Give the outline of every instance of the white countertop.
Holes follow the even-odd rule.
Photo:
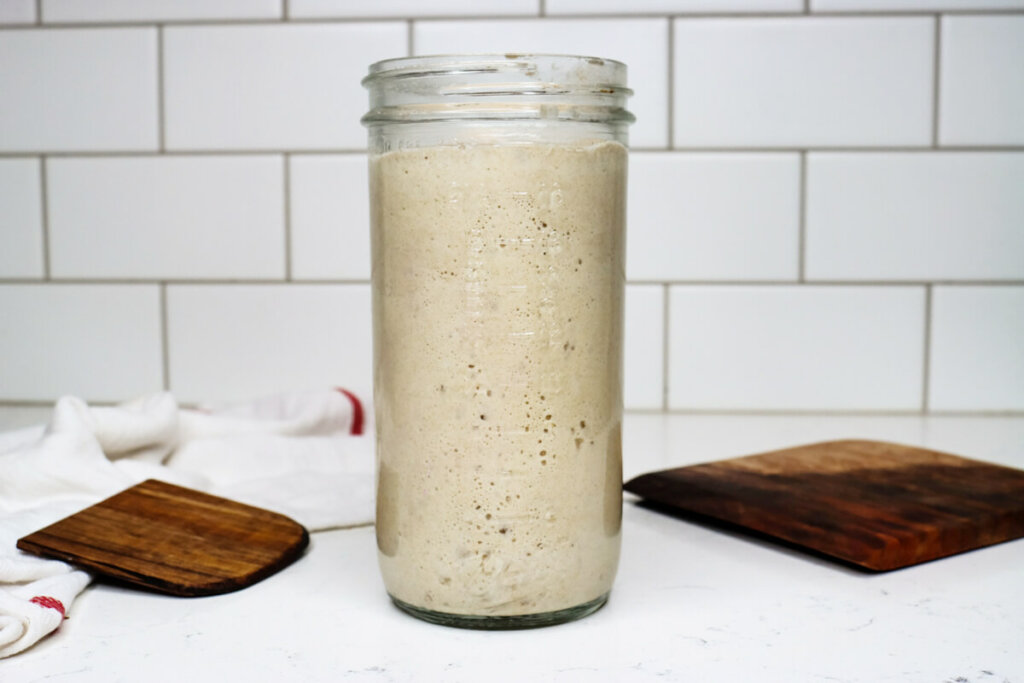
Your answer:
[[[474,632],[431,625],[408,617],[390,605],[377,572],[373,530],[368,527],[314,534],[309,552],[291,567],[249,589],[217,597],[182,599],[97,584],[82,593],[60,630],[28,651],[0,663],[0,679],[5,683],[44,680],[91,681],[490,681],[969,681],[973,683],[1024,681],[1024,539],[889,573],[864,573],[761,541],[665,516],[640,507],[627,495],[622,563],[609,605],[594,615],[574,623],[534,631]],[[892,440],[1024,468],[1024,417],[673,416],[629,414],[626,421],[626,477],[664,467],[713,460],[821,440],[852,437]],[[49,412],[0,408],[0,429],[22,425]]]

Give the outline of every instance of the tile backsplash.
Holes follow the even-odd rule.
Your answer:
[[[81,29],[32,29],[2,30],[0,42],[0,152],[76,152],[157,151],[159,137],[158,28],[105,27]]]
[[[54,278],[121,278],[164,280],[208,278],[284,279],[285,271],[282,255],[285,234],[284,163],[280,155],[208,156],[154,155],[122,157],[57,157],[46,160],[50,275]]]
[[[785,147],[928,145],[931,139],[935,29],[933,17],[886,17],[722,18],[674,19],[673,83],[675,96],[674,119],[674,144],[680,147]]]
[[[365,132],[357,121],[367,105],[360,79],[373,60],[410,54],[527,51],[598,54],[627,62],[634,90],[627,261],[626,407],[672,411],[1024,412],[1024,0],[376,0],[0,0],[0,404],[46,402],[67,393],[106,403],[165,388],[187,402],[233,399],[290,389],[342,384],[369,395],[371,362]]]

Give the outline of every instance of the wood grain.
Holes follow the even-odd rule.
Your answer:
[[[703,516],[758,532],[874,571],[892,570],[1024,536],[1024,471],[919,448],[874,441],[848,440],[815,444],[734,459],[643,474],[626,483],[626,490],[669,509]]]
[[[310,541],[305,528],[283,515],[155,480],[148,480],[19,540],[16,547],[31,553],[66,561],[93,573],[175,595],[194,596],[217,594],[242,589],[285,567],[299,557]]]

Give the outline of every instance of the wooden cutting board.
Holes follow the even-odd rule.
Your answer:
[[[660,506],[721,521],[757,532],[872,570],[892,570],[1024,536],[1024,471],[919,448],[875,441],[847,440],[815,444],[722,461],[648,473],[627,481],[624,489]]]
[[[90,572],[178,596],[197,596],[225,593],[249,586],[285,567],[300,556],[310,540],[304,527],[280,514],[155,480],[148,480],[19,540],[16,547],[31,553],[67,561]]]

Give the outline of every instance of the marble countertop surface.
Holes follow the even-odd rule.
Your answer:
[[[434,626],[406,616],[389,603],[377,571],[373,530],[369,527],[314,533],[309,553],[284,571],[244,591],[215,597],[182,599],[94,583],[76,602],[60,630],[28,651],[0,663],[0,681],[287,681],[864,681],[1005,683],[1024,681],[1024,539],[888,573],[866,573],[757,539],[662,515],[641,507],[626,494],[622,561],[610,603],[596,614],[578,622],[544,629],[512,632],[477,632]],[[628,414],[625,426],[625,475],[836,438],[870,438],[924,446],[1024,469],[1024,417]],[[48,410],[0,407],[0,430],[45,420]]]

